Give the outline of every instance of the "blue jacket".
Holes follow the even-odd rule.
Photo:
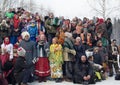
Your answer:
[[[31,38],[35,38],[36,40],[36,38],[38,35],[38,31],[37,26],[29,26],[28,29],[28,31],[30,35],[30,39],[35,40]]]

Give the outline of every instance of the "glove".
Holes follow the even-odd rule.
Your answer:
[[[34,64],[40,59],[35,57],[32,61],[33,65]]]
[[[99,64],[99,69],[102,69],[104,67],[100,65]]]
[[[48,53],[49,51],[49,49],[44,50]]]
[[[70,50],[70,53],[74,55],[75,56],[76,55],[76,51],[74,50]]]

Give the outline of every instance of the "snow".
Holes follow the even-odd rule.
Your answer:
[[[29,85],[81,85],[79,84],[73,84],[72,82],[68,82],[64,81],[60,83],[56,83],[55,81],[49,81],[40,83],[37,81],[36,81],[32,83],[29,83]],[[102,82],[98,82],[94,85],[120,85],[120,80],[114,80],[114,77],[108,77],[108,79],[106,80],[100,81]]]

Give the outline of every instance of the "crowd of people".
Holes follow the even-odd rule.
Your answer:
[[[117,56],[119,55],[119,50],[117,45],[116,44],[116,39],[111,39],[112,29],[113,29],[111,20],[112,19],[108,18],[105,20],[102,18],[97,17],[93,19],[88,19],[90,18],[85,17],[82,19],[76,17],[71,20],[70,19],[66,19],[62,16],[63,17],[55,17],[53,13],[49,13],[48,16],[44,16],[44,18],[41,17],[39,13],[34,13],[36,14],[31,13],[24,9],[20,7],[16,9],[14,8],[10,8],[5,14],[4,18],[0,18],[0,43],[1,47],[0,58],[0,83],[6,83],[5,85],[9,84],[7,83],[11,83],[14,85],[18,82],[18,85],[28,85],[28,82],[32,82],[36,80],[40,82],[45,82],[49,80],[57,82],[55,83],[64,81],[83,84],[87,85],[90,84],[94,84],[98,81],[106,80],[109,75],[110,77],[114,75],[113,68],[113,64],[115,69],[115,73],[117,74],[119,73],[119,69]],[[2,82],[2,79],[6,79],[7,81]]]

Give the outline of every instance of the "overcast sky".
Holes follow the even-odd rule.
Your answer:
[[[93,16],[97,16],[101,17],[94,11],[93,11],[91,7],[90,6],[90,5],[91,4],[96,7],[98,7],[97,5],[99,4],[94,4],[96,3],[92,1],[94,0],[34,0],[38,3],[36,4],[42,4],[43,6],[43,7],[47,8],[52,9],[56,16],[62,16],[62,15],[68,18],[72,18],[76,16],[80,17],[81,18],[85,17],[92,18]],[[109,6],[109,8],[112,7],[114,7],[118,5],[119,0],[108,0],[107,4],[108,2],[107,6]],[[113,16],[118,16],[118,14],[116,14],[116,12],[111,15]],[[90,1],[90,3],[89,5],[88,1]],[[98,1],[100,0],[95,0]]]
[[[66,18],[72,18],[76,16],[82,18],[84,17],[93,18],[93,16],[95,16],[102,17],[94,11],[91,6],[93,6],[97,8],[99,8],[99,4],[97,3],[101,0],[32,0],[30,1],[32,1],[37,4],[35,5],[38,7],[42,5],[43,7],[47,9],[51,9],[55,15],[56,16],[64,16]],[[110,8],[119,7],[120,9],[120,0],[106,0],[107,2],[106,6],[108,7],[106,8]],[[113,9],[111,14],[110,12],[109,15],[110,13],[109,17],[119,17],[120,19],[120,10],[114,11]],[[22,1],[28,2],[25,4],[29,6],[29,2],[30,0],[18,0],[17,2],[21,1],[24,2]],[[0,0],[1,1],[3,0]]]
[[[87,0],[36,0],[46,8],[48,8],[52,9],[52,10],[55,14],[55,15],[59,16],[63,16],[62,15],[69,18],[70,17],[71,18],[77,16],[84,17],[84,16],[88,17],[92,16],[92,13],[89,12],[91,12],[91,8],[89,7],[87,2],[85,1]]]

